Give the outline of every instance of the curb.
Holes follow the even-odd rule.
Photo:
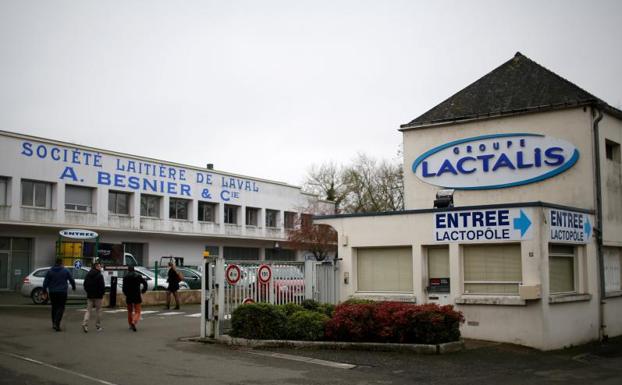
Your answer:
[[[215,338],[194,338],[193,341],[205,343],[216,343],[233,346],[252,348],[311,348],[333,350],[360,350],[394,352],[411,352],[417,354],[424,354],[428,355],[452,353],[464,350],[465,346],[463,340],[434,345],[426,344],[375,343],[340,342],[314,341],[276,340],[258,340],[230,337],[232,336],[225,335]]]

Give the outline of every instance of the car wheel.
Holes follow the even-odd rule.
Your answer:
[[[48,298],[49,297],[45,296],[45,293],[42,288],[36,288],[32,291],[31,296],[31,298],[34,304],[45,304],[48,302]]]

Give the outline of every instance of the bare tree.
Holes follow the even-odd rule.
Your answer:
[[[398,162],[392,162],[385,160],[378,161],[371,157],[361,153],[350,165],[339,167],[331,163],[313,167],[310,172],[305,187],[325,199],[334,201],[337,213],[353,213],[391,211],[403,210],[403,174],[402,165]]]
[[[296,250],[307,251],[312,253],[317,261],[323,261],[332,253],[336,252],[337,248],[337,232],[330,225],[314,224],[309,214],[301,214],[296,228],[288,231],[288,247]]]

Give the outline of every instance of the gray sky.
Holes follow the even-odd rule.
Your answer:
[[[361,151],[378,158],[395,158],[402,136],[396,129],[511,58],[518,51],[616,107],[622,108],[622,1],[357,1],[353,0],[213,1],[100,0],[51,1],[0,0],[0,129],[198,166],[213,162],[218,170],[300,184],[310,166],[331,160],[345,164]]]

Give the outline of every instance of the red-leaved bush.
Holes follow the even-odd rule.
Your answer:
[[[413,304],[396,302],[379,302],[372,304],[344,304],[337,306],[332,318],[327,322],[325,329],[325,336],[327,340],[365,342],[389,342],[434,344],[459,340],[460,336],[459,326],[464,320],[462,313],[453,309],[452,305],[440,306],[433,304],[417,305]]]

